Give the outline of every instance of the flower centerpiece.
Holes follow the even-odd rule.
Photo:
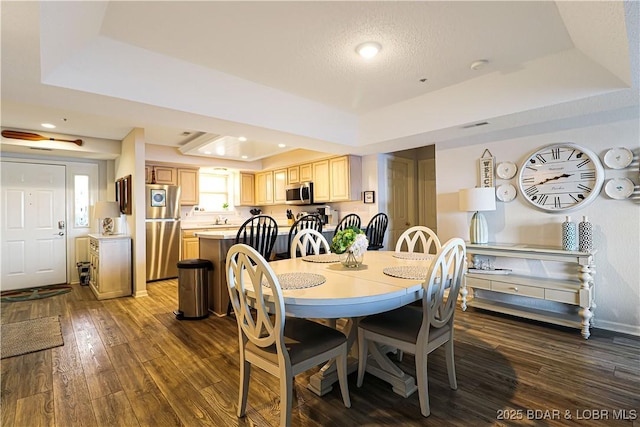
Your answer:
[[[359,266],[362,264],[364,255],[368,247],[368,240],[364,231],[357,227],[352,226],[337,232],[332,241],[331,246],[331,251],[339,255],[341,263],[347,267],[354,268]]]

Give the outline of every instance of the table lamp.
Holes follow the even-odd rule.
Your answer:
[[[108,235],[113,234],[114,225],[113,218],[120,218],[120,210],[118,202],[98,201],[95,206],[94,213],[94,217],[100,221],[102,233],[104,235]]]
[[[488,228],[486,220],[481,211],[492,211],[496,209],[495,194],[495,187],[486,187],[484,188],[475,188],[463,189],[459,191],[459,205],[461,211],[475,212],[471,219],[470,230],[470,243],[484,244],[488,243]]]

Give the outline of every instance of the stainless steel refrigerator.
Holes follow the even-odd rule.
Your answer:
[[[179,204],[180,194],[180,186],[152,184],[145,187],[146,199],[146,280],[151,281],[178,277],[177,263],[179,259],[180,243],[180,208]]]

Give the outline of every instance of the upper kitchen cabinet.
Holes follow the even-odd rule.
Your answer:
[[[176,168],[172,167],[153,165],[148,165],[145,167],[146,177],[146,183],[150,183],[170,185],[177,185],[177,172]]]
[[[294,167],[289,167],[287,170],[287,183],[290,184],[295,184],[300,183],[300,166],[292,166]]]
[[[286,204],[286,190],[288,170],[286,169],[282,169],[280,170],[275,170],[273,173],[273,204]]]
[[[181,189],[180,203],[183,205],[197,205],[199,202],[199,173],[198,169],[193,169],[177,168],[177,182]]]
[[[313,181],[314,176],[313,175],[313,169],[312,164],[303,164],[299,166],[299,181],[297,182],[306,182]]]
[[[255,174],[255,199],[256,205],[262,205],[273,204],[273,171],[268,171]]]
[[[255,176],[252,174],[240,172],[238,180],[238,184],[236,194],[236,205],[241,206],[255,206]]]
[[[329,160],[324,160],[312,163],[314,190],[314,202],[330,202],[330,177]]]
[[[362,175],[361,158],[356,156],[342,156],[344,157],[333,158],[329,160],[330,190],[329,200],[332,202],[358,200],[359,201],[362,187]]]

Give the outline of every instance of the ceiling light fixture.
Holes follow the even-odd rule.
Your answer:
[[[487,65],[489,61],[484,59],[480,59],[482,60],[477,60],[471,63],[470,68],[470,69],[475,71],[479,70],[483,68]]]
[[[382,47],[379,43],[375,42],[366,42],[361,44],[356,47],[356,52],[362,57],[366,59],[372,58],[378,54]]]
[[[56,128],[56,126],[50,123],[41,123],[41,126],[45,128],[52,129]]]
[[[246,159],[249,157],[246,155],[242,155],[241,157],[242,159]]]
[[[285,148],[286,146],[286,145],[281,143],[277,145],[279,146],[277,147],[281,148]]]
[[[243,136],[239,136],[241,137],[238,137],[238,140],[242,142],[248,141],[247,140],[247,138]]]

